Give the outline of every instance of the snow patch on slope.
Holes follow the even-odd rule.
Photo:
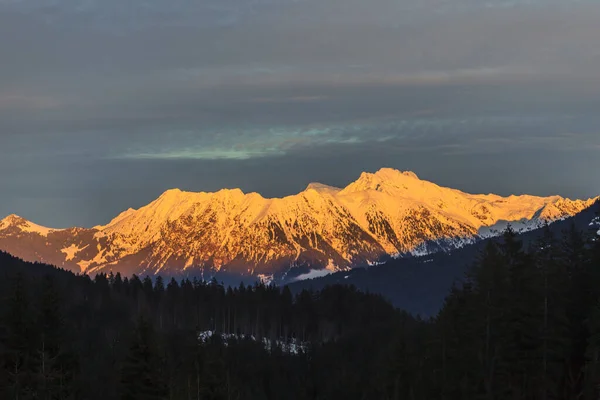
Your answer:
[[[274,279],[274,275],[272,274],[258,274],[257,277],[263,284],[267,286],[271,284],[272,283]]]
[[[61,252],[65,254],[65,261],[69,261],[74,259],[76,254],[82,250],[83,250],[89,246],[87,245],[83,247],[80,247],[75,244],[71,244],[70,246],[65,248],[61,249]]]
[[[589,226],[594,227],[594,226],[598,226],[600,227],[600,217],[596,217],[590,222]],[[598,236],[600,236],[600,229],[596,232],[597,237]]]
[[[329,275],[333,273],[334,272],[326,269],[314,269],[316,270],[312,270],[307,273],[298,276],[293,279],[292,278],[292,282],[300,281],[310,279],[318,278],[323,277]]]
[[[287,340],[280,339],[276,340],[272,340],[267,338],[262,338],[261,342],[267,352],[271,352],[276,348],[281,349],[284,353],[297,355],[301,352],[306,352],[309,346],[309,343],[301,342],[294,338]],[[213,337],[217,335],[219,336],[225,346],[228,346],[229,342],[247,339],[257,342],[258,341],[256,337],[252,335],[247,335],[224,333],[219,334],[214,331],[203,331],[198,333],[198,340],[203,344],[208,342]]]

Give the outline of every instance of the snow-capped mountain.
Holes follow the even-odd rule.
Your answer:
[[[600,199],[572,200],[559,197],[475,195],[444,187],[419,179],[414,173],[385,168],[373,173],[364,173],[354,182],[342,189],[312,182],[302,193],[282,198],[265,198],[257,193],[244,194],[240,189],[226,189],[213,193],[193,193],[174,189],[164,192],[158,199],[139,209],[127,209],[106,225],[90,228],[49,229],[12,215],[0,221],[0,249],[31,261],[42,261],[79,272],[118,271],[127,274],[194,274],[206,269],[267,278],[284,275],[292,268],[337,270],[376,263],[385,257],[452,249],[497,233],[509,222],[521,230],[528,230],[578,213]]]

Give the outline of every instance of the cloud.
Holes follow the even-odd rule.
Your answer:
[[[183,159],[192,160],[196,159],[203,160],[245,160],[255,158],[261,158],[266,156],[279,155],[284,155],[284,153],[266,150],[261,152],[256,152],[231,149],[223,149],[215,148],[206,151],[185,149],[177,151],[171,151],[163,152],[159,151],[152,153],[135,153],[116,156],[115,158],[130,159],[157,159],[170,160]]]
[[[131,148],[125,152],[118,151],[114,154],[110,154],[109,158],[122,159],[172,159],[241,160],[285,155],[300,147],[309,147],[318,146],[325,143],[357,143],[358,139],[345,133],[338,129],[327,127],[275,127],[260,129],[221,129],[217,132],[205,131],[194,131],[172,132],[168,135],[159,134]]]
[[[498,115],[464,115],[446,116],[420,112],[402,118],[394,117],[331,122],[321,124],[287,125],[258,128],[245,127],[198,130],[145,133],[144,140],[135,141],[128,146],[117,146],[107,150],[107,157],[114,159],[174,160],[178,159],[201,160],[248,160],[290,155],[305,152],[320,153],[320,148],[336,146],[338,152],[343,152],[345,147],[361,146],[367,151],[378,152],[381,148],[394,149],[398,154],[435,151],[446,154],[483,154],[522,150],[537,152],[545,150],[583,150],[600,142],[600,137],[588,132],[594,132],[600,121],[597,117],[565,113],[534,113]]]
[[[261,103],[274,103],[293,102],[291,103],[298,102],[309,102],[325,100],[328,98],[325,96],[314,95],[312,96],[296,96],[279,98],[277,97],[261,97],[253,98],[249,100],[250,102]]]
[[[414,170],[434,181],[472,191],[522,191],[581,195],[600,184],[593,172],[600,168],[600,159],[592,154],[599,144],[600,64],[600,3],[594,0],[371,0],[136,0],[132,3],[115,0],[34,0],[22,1],[0,0],[0,36],[19,40],[0,40],[0,170],[0,185],[7,194],[0,206],[0,214],[16,213],[41,217],[41,223],[63,227],[71,212],[93,224],[129,206],[142,205],[168,187],[181,186],[191,190],[207,190],[236,185],[276,196],[297,191],[313,180],[342,186],[362,170],[374,170],[385,164]],[[539,177],[551,173],[553,181]]]
[[[28,110],[33,111],[37,110],[54,109],[59,108],[63,103],[59,99],[52,97],[41,95],[30,95],[18,93],[4,93],[0,92],[0,109],[13,111],[16,110]]]

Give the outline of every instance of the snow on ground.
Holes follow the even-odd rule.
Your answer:
[[[323,269],[319,270],[312,270],[309,272],[298,276],[293,279],[292,282],[300,281],[310,279],[318,278],[326,276],[333,273],[335,271],[331,271],[326,269]]]
[[[600,217],[595,217],[589,224],[590,227],[599,226],[600,226]],[[596,232],[597,236],[600,236],[600,230],[599,230]]]
[[[262,342],[265,350],[271,352],[274,347],[280,348],[284,353],[293,354],[298,354],[307,350],[309,344],[302,342],[300,342],[293,338],[287,341],[279,339],[274,341],[267,338],[262,338]],[[258,340],[252,335],[241,335],[220,333],[220,336],[226,346],[228,345],[228,341],[248,339],[255,341]],[[206,343],[215,335],[215,331],[203,331],[198,334],[198,338],[201,343]]]
[[[193,266],[194,264],[194,257],[188,257],[188,259],[187,259],[183,269],[185,270],[186,269]]]
[[[38,225],[31,222],[27,221],[26,225],[21,228],[25,232],[33,233],[37,233],[43,236],[47,236],[50,233],[56,231],[53,229],[49,228]]]
[[[66,255],[65,260],[68,261],[73,260],[76,254],[80,251],[88,247],[87,245],[81,248],[75,244],[71,244],[70,246],[62,249],[60,251]]]
[[[429,252],[425,243],[422,243],[413,249],[410,253],[412,255],[416,257],[418,257],[425,256],[430,254],[430,250]]]
[[[269,285],[271,284],[274,278],[273,274],[258,274],[257,277],[263,284],[268,286]]]

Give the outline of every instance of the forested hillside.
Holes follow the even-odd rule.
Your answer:
[[[355,286],[360,290],[381,294],[395,306],[416,315],[425,317],[435,316],[443,305],[448,289],[454,282],[463,280],[467,272],[489,242],[502,243],[502,237],[492,237],[449,252],[439,252],[419,257],[413,257],[390,259],[383,264],[367,268],[357,268],[328,275],[323,277],[295,282],[289,285],[293,294],[305,289],[319,290],[329,285],[342,284]],[[519,238],[526,248],[535,246],[548,228],[558,238],[563,237],[573,227],[589,239],[600,229],[600,201],[575,216],[553,223],[538,229],[519,233]]]
[[[394,308],[378,295],[362,293],[352,287],[335,285],[316,292],[304,291],[293,297],[289,289],[261,286],[226,288],[216,282],[150,280],[108,275],[79,276],[44,265],[27,263],[0,253],[0,352],[1,399],[458,399],[598,399],[600,379],[600,243],[573,229],[557,237],[549,230],[534,244],[524,246],[516,234],[508,229],[499,243],[488,242],[462,284],[451,289],[438,316],[422,321]]]

